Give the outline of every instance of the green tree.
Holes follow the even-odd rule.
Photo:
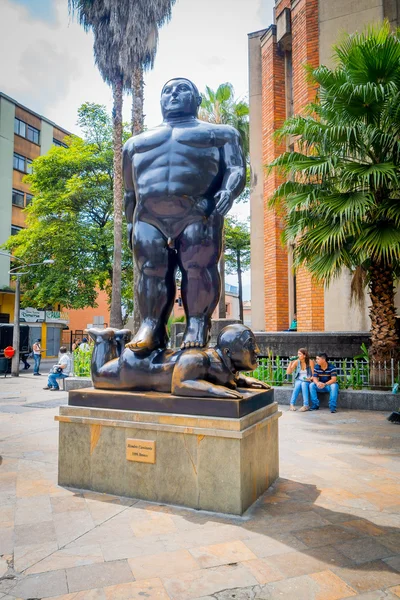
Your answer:
[[[395,325],[394,286],[400,270],[400,33],[391,31],[389,24],[385,24],[344,38],[334,49],[337,64],[333,70],[322,65],[311,72],[312,79],[319,87],[318,97],[305,116],[295,116],[286,122],[278,134],[283,137],[295,136],[299,151],[282,154],[272,164],[283,172],[287,179],[275,192],[271,205],[283,211],[285,221],[284,242],[295,242],[294,266],[305,265],[317,281],[328,284],[345,269],[350,269],[355,275],[354,281],[363,281],[370,293],[371,340],[370,357],[379,361],[389,360],[400,347]]]
[[[40,262],[45,258],[54,258],[54,266],[40,267],[30,270],[22,280],[24,306],[42,307],[59,303],[65,308],[82,308],[96,305],[96,287],[107,290],[110,296],[113,273],[112,265],[113,249],[113,161],[112,122],[103,106],[86,103],[78,110],[78,121],[86,139],[73,136],[67,139],[67,148],[54,146],[48,153],[34,160],[32,174],[25,177],[35,197],[25,211],[27,228],[9,238],[6,248],[27,262]],[[124,237],[122,267],[124,275],[123,282],[123,298],[131,298],[131,256]]]
[[[248,184],[250,175],[249,160],[249,107],[247,102],[241,100],[235,99],[234,89],[231,83],[227,82],[219,85],[216,91],[207,86],[205,91],[202,95],[202,103],[199,112],[199,118],[204,121],[217,124],[227,124],[233,126],[239,131],[241,139],[246,162],[248,166],[246,181],[246,188],[237,201],[243,200],[247,201],[249,194],[249,189]],[[223,235],[222,252],[219,267],[221,279],[221,295],[219,303],[219,318],[226,318],[225,287],[225,232]]]
[[[227,217],[225,221],[225,266],[228,274],[237,274],[238,280],[239,312],[240,321],[243,323],[243,298],[242,273],[250,268],[250,233],[248,221],[243,223],[234,217]]]

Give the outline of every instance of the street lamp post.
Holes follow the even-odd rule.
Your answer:
[[[27,269],[31,267],[46,264],[54,264],[54,259],[46,259],[41,262],[29,264],[19,258],[4,252],[0,251],[0,255],[8,256],[13,259],[19,261],[24,264],[15,267],[9,271],[9,274],[16,277],[15,299],[14,306],[13,337],[13,346],[15,353],[12,358],[11,371],[12,376],[17,377],[19,376],[19,365],[20,359],[19,355],[20,345],[20,277],[28,272],[26,271],[20,271],[20,269]]]

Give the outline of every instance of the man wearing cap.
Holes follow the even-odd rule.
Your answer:
[[[175,274],[178,266],[182,274],[181,294],[186,317],[186,329],[183,335],[182,348],[204,347],[208,341],[212,314],[218,302],[220,291],[218,263],[221,254],[223,219],[245,186],[245,164],[238,132],[232,127],[197,120],[197,113],[202,99],[195,85],[185,78],[174,78],[164,85],[161,95],[162,124],[129,139],[124,147],[123,158],[125,193],[125,210],[128,226],[128,241],[133,250],[139,274],[137,284],[139,308],[142,320],[140,329],[128,346],[133,352],[148,353],[159,348],[165,348],[168,340],[166,326],[175,298]]]

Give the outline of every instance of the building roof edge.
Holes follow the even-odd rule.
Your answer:
[[[67,135],[76,135],[71,132],[60,126],[49,119],[27,107],[8,95],[1,91],[0,92],[0,96],[26,111],[37,117],[56,128],[62,131]]]

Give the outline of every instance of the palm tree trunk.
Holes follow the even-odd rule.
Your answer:
[[[143,112],[144,98],[143,89],[144,85],[143,76],[143,69],[141,64],[134,69],[132,79],[132,120],[131,125],[132,135],[136,135],[142,132],[144,127],[144,117]],[[135,262],[133,259],[133,334],[136,334],[140,326],[141,317],[139,307],[137,293],[137,286],[138,276],[137,267]]]
[[[240,250],[237,250],[237,264],[238,286],[239,308],[239,318],[241,323],[243,323],[243,297],[242,282],[242,278],[241,259]]]
[[[394,303],[394,292],[393,270],[388,266],[381,263],[372,262],[369,270],[370,278],[369,287],[371,302],[370,310],[371,326],[371,344],[369,352],[371,360],[375,363],[388,364],[389,366],[391,358],[398,358],[399,350],[399,337],[396,330],[396,311]],[[374,385],[378,384],[377,377],[377,369],[372,366],[370,376],[371,384]]]
[[[122,200],[123,194],[122,171],[122,112],[123,92],[122,79],[118,79],[113,85],[113,141],[114,159],[113,163],[114,171],[114,244],[113,267],[112,292],[110,315],[110,326],[117,328],[122,328],[121,289],[121,258],[122,236]]]
[[[225,287],[225,230],[223,227],[222,235],[222,239],[221,248],[222,246],[221,256],[219,262],[219,270],[221,282],[221,290],[219,302],[219,319],[226,318],[226,310]]]

